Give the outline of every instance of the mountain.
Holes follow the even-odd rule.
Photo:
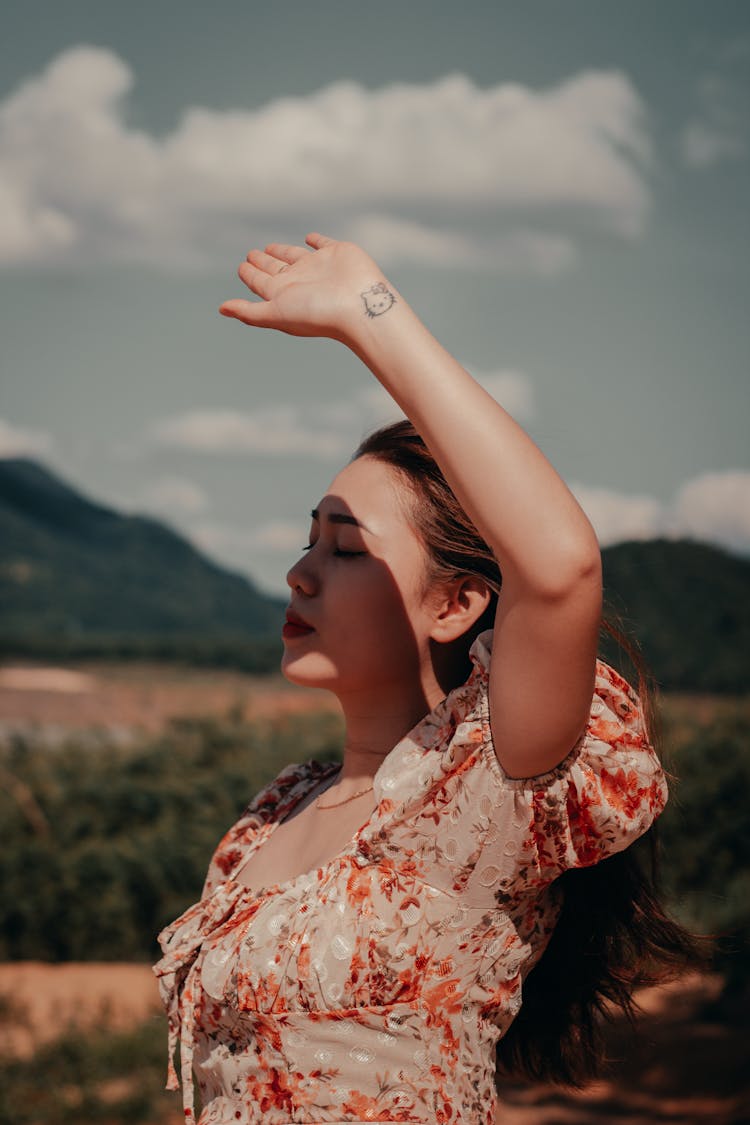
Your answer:
[[[640,644],[643,656],[660,686],[673,690],[743,693],[750,689],[750,560],[731,554],[715,546],[691,540],[654,540],[646,542],[626,542],[603,550],[604,593],[606,605]],[[605,658],[613,653],[612,645],[605,645]]]
[[[86,498],[39,463],[28,459],[0,459],[0,643],[3,649],[44,647],[45,641],[83,651],[138,638],[147,650],[169,638],[206,645],[217,641],[238,644],[274,637],[278,646],[284,601],[261,594],[247,578],[227,571],[196,550],[187,540],[155,519],[139,515],[124,515]]]
[[[160,522],[143,516],[126,516],[86,498],[36,461],[25,459],[0,460],[0,652],[49,656],[97,655],[164,656],[234,664],[259,670],[278,666],[284,601],[261,594],[248,579],[221,568]],[[700,542],[658,540],[620,544],[603,550],[605,600],[626,632],[637,638],[646,662],[662,688],[701,691],[742,692],[750,688],[750,561]],[[602,647],[605,658],[619,664],[615,647],[609,641]]]

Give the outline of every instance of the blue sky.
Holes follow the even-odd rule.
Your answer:
[[[373,377],[337,344],[267,334],[218,317],[218,303],[243,291],[235,270],[249,248],[277,238],[300,242],[311,228],[362,242],[441,340],[527,428],[584,503],[604,544],[625,538],[688,534],[750,552],[750,379],[748,375],[750,8],[743,2],[568,0],[472,3],[225,3],[217,8],[172,0],[127,6],[43,0],[34,6],[10,2],[0,49],[0,456],[36,456],[85,492],[124,511],[154,513],[218,559],[275,593],[308,534],[307,514],[366,430],[395,414]]]

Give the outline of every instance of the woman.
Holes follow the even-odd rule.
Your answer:
[[[496,1060],[521,1072],[578,1080],[596,1061],[594,1014],[608,995],[627,1008],[639,971],[633,956],[650,961],[652,979],[688,953],[688,938],[663,915],[631,860],[589,890],[569,878],[620,852],[646,831],[666,803],[666,784],[633,689],[596,657],[601,611],[601,558],[593,528],[564,483],[523,430],[434,339],[372,260],[357,246],[311,233],[305,247],[275,244],[249,253],[238,274],[260,301],[230,300],[219,311],[248,325],[340,340],[368,366],[410,420],[368,438],[312,510],[309,548],[292,568],[282,669],[294,683],[329,688],[340,699],[347,725],[342,765],[312,761],[287,767],[253,802],[217,848],[200,901],[160,935],[165,956],[155,968],[170,1018],[170,1061],[179,1034],[185,1114],[191,1119],[193,1067],[204,1107],[199,1124],[394,1121],[493,1123]]]

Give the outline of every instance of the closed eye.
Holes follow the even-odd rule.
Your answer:
[[[362,556],[368,553],[365,551],[348,551],[337,548],[333,552],[334,556],[338,557],[347,558]],[[317,544],[313,544],[304,545],[302,549],[304,551],[308,551]]]

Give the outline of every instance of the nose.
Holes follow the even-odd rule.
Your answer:
[[[313,574],[310,566],[308,557],[302,557],[291,567],[287,573],[286,578],[287,583],[293,591],[298,591],[305,595],[310,596],[315,592],[316,586],[316,580]]]

